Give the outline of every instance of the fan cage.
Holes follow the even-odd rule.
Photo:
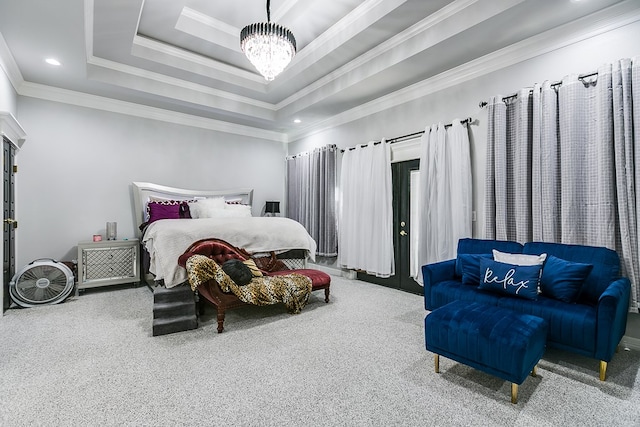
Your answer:
[[[74,277],[72,271],[64,264],[60,262],[52,260],[36,260],[22,268],[20,271],[15,274],[13,279],[10,283],[9,292],[12,300],[18,305],[22,307],[33,307],[39,305],[60,303],[66,299],[71,293],[74,287]]]

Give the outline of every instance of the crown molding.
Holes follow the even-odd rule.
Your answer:
[[[94,23],[93,19],[94,13],[94,0],[84,0],[84,22],[85,54],[87,59],[93,57],[93,45]],[[140,19],[140,15],[138,19]]]
[[[20,86],[24,81],[23,77],[7,44],[1,32],[0,33],[0,66],[7,76],[13,87],[17,91]]]
[[[417,83],[353,108],[330,118],[288,133],[288,141],[293,142],[398,106],[434,93],[533,58],[571,45],[625,26],[640,21],[640,9],[630,0],[613,6],[511,45]]]
[[[185,71],[202,75],[206,77],[247,88],[260,93],[266,93],[268,85],[264,78],[248,71],[216,61],[210,58],[181,49],[140,35],[135,35],[132,42],[131,54],[137,57]]]
[[[235,124],[228,122],[191,115],[114,99],[27,82],[21,85],[19,95],[57,102],[130,116],[182,125],[243,136],[285,143],[287,139],[285,134],[249,126]]]
[[[123,87],[156,95],[178,99],[191,104],[220,109],[225,111],[256,118],[271,120],[275,119],[276,107],[272,104],[195,83],[115,62],[101,58],[95,57],[87,59],[87,74],[90,79],[112,84],[117,81],[117,85]],[[154,91],[144,91],[148,87],[153,87]]]
[[[346,42],[359,34],[380,19],[406,2],[408,0],[367,0],[360,5],[322,34],[311,42],[296,54],[291,63],[283,72],[280,78],[270,83],[270,89],[274,89],[286,84],[285,82],[304,72],[315,65],[320,59],[330,54]]]
[[[237,39],[238,35],[241,31],[241,29],[209,16],[188,7],[184,7],[181,12],[175,27],[178,30],[181,25],[181,19],[187,18],[192,22],[197,22],[215,30],[215,34],[224,33]],[[239,44],[234,43],[233,47],[229,48],[233,50],[241,51]]]
[[[21,148],[25,141],[27,136],[24,130],[13,115],[8,112],[0,111],[0,134],[5,136],[15,145],[18,149]]]
[[[325,98],[395,65],[399,62],[435,45],[443,39],[469,27],[469,22],[462,20],[450,20],[476,4],[480,0],[456,0],[433,14],[383,43],[332,72],[285,99],[277,104],[278,111],[290,105],[294,108],[299,110],[310,106],[319,101],[320,97]],[[500,2],[492,2],[490,7],[479,5],[474,13],[470,12],[472,19],[479,23],[520,3],[525,0],[504,0]]]

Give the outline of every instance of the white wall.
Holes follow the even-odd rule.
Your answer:
[[[294,154],[332,143],[344,148],[383,138],[390,138],[423,130],[427,126],[438,122],[449,123],[456,118],[462,119],[470,116],[478,120],[471,126],[472,162],[474,189],[474,208],[477,212],[477,221],[474,225],[474,236],[482,237],[484,187],[486,138],[486,109],[479,109],[479,101],[486,101],[493,95],[509,95],[524,87],[531,87],[534,83],[546,80],[558,81],[565,75],[571,73],[585,73],[595,71],[599,65],[622,58],[640,55],[640,46],[637,41],[640,34],[640,21],[588,39],[483,76],[349,123],[332,128],[289,144],[288,153]],[[420,158],[417,149],[412,158]]]
[[[16,216],[19,222],[16,237],[17,254],[16,265],[17,269],[37,258],[48,257],[60,260],[75,260],[77,242],[91,240],[93,234],[104,234],[106,221],[118,222],[118,238],[135,237],[131,181],[153,182],[174,187],[197,189],[221,189],[249,187],[254,189],[254,215],[260,215],[266,200],[284,200],[284,163],[285,149],[281,143],[227,134],[25,97],[18,97],[18,118],[29,137],[19,154],[16,190]]]

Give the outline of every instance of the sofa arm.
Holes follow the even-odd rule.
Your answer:
[[[422,270],[424,289],[424,295],[425,309],[430,310],[434,309],[430,306],[431,295],[431,291],[434,285],[443,281],[455,279],[455,258],[437,263],[429,264],[422,266]]]
[[[620,278],[610,284],[599,298],[597,306],[597,334],[596,341],[595,358],[608,362],[610,361],[617,347],[625,333],[629,308],[630,290],[630,281],[626,278]]]

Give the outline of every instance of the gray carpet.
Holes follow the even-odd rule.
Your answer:
[[[0,426],[210,425],[251,426],[395,426],[454,425],[477,426],[640,426],[640,355],[634,351],[620,351],[610,364],[606,383],[597,380],[598,361],[562,352],[548,351],[538,368],[538,378],[529,377],[520,388],[520,401],[516,406],[509,402],[509,383],[441,357],[441,374],[434,374],[433,355],[424,349],[423,315],[422,297],[370,284],[333,277],[331,302],[325,305],[322,292],[313,294],[309,304],[300,315],[288,315],[282,306],[254,307],[228,312],[225,332],[217,335],[214,309],[207,310],[197,330],[156,337],[151,337],[152,293],[148,288],[114,288],[88,292],[59,305],[9,310],[0,321]]]

